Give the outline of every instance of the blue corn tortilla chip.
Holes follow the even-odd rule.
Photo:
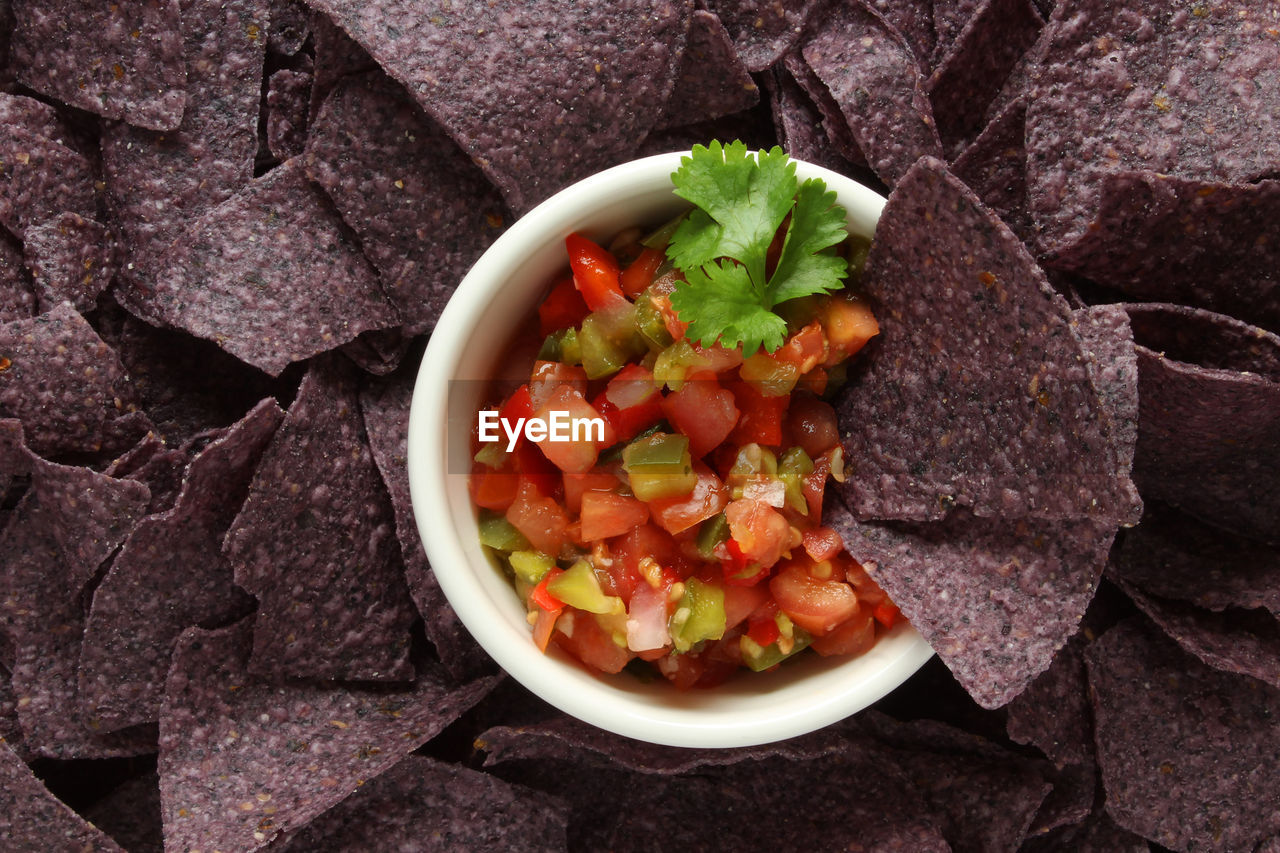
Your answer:
[[[1016,850],[1030,830],[1040,807],[1053,787],[1046,779],[1050,771],[1044,761],[1020,756],[980,737],[934,720],[899,722],[871,710],[857,717],[857,724],[888,748],[888,762],[905,773],[936,817],[939,829],[953,850]]]
[[[413,332],[431,329],[462,274],[500,232],[506,217],[500,197],[479,171],[429,117],[425,116],[399,86],[379,71],[345,78],[333,90],[312,127],[306,158],[307,172],[323,188],[360,239],[364,253],[378,271],[389,299]]]
[[[181,123],[160,134],[124,124],[108,124],[101,137],[104,177],[133,266],[143,268],[202,214],[224,201],[250,181],[257,142],[258,109],[267,29],[266,0],[192,0],[184,3],[179,48],[180,61],[185,64],[189,90]]]
[[[174,449],[206,430],[232,425],[262,399],[271,396],[287,407],[301,376],[301,366],[287,371],[274,380],[230,355],[211,342],[174,330],[158,328],[138,320],[113,304],[100,310],[96,320],[105,340],[118,352],[140,404],[154,423],[156,432]]]
[[[22,126],[34,134],[56,141],[61,135],[63,127],[56,110],[50,105],[29,97],[0,92],[0,127]]]
[[[938,61],[926,84],[937,128],[946,151],[956,153],[980,134],[984,125],[984,114],[1003,83],[1024,53],[1034,45],[1043,26],[1043,21],[1031,0],[981,0],[944,55]]]
[[[408,643],[415,610],[397,561],[394,515],[365,434],[358,405],[355,368],[339,356],[333,355],[313,362],[286,417],[262,457],[244,504],[226,536],[224,551],[235,568],[235,582],[259,599],[250,669],[254,674],[281,677],[383,681],[412,678]]]
[[[185,469],[191,458],[190,447],[169,447],[153,432],[149,432],[132,448],[114,459],[102,472],[108,476],[120,479],[131,479],[145,484],[150,493],[146,514],[151,515],[171,508],[179,494]]]
[[[232,567],[222,555],[220,545],[245,496],[258,459],[284,415],[273,400],[265,400],[192,459],[174,508],[147,517],[136,526],[95,591],[85,628],[79,675],[82,701],[104,727],[114,729],[157,720],[172,645],[183,630],[191,626],[224,624],[250,610],[251,598],[233,584]]]
[[[1001,707],[1024,690],[1075,632],[1098,583],[1116,527],[1077,519],[1061,521],[986,519],[957,508],[943,521],[914,524],[858,522],[842,506],[832,505],[824,516],[824,523],[839,531],[850,554],[863,564],[976,701],[985,708]]]
[[[1152,596],[1118,580],[1119,587],[1171,638],[1184,650],[1216,669],[1252,677],[1280,690],[1280,625],[1275,616],[1265,610],[1249,610],[1231,609],[1219,612],[1204,610],[1188,603]]]
[[[1008,104],[956,158],[952,166],[954,172],[1024,242],[1034,237],[1034,225],[1027,205],[1026,171],[1026,154],[1024,140],[1026,101],[1020,97]]]
[[[107,288],[116,272],[114,238],[106,225],[74,213],[65,213],[27,228],[24,237],[25,262],[33,275],[33,282],[42,310],[48,310],[63,302],[71,302],[80,313],[95,309],[98,295]]]
[[[361,46],[354,41],[326,15],[320,12],[312,12],[310,22],[315,60],[310,115],[313,121],[335,85],[345,76],[379,69],[378,65]]]
[[[1055,254],[1053,266],[1080,274],[1142,300],[1188,304],[1233,316],[1280,332],[1280,241],[1273,238],[1274,224],[1280,217],[1280,180],[1264,180],[1250,185],[1186,179],[1145,171],[1110,172],[1099,179],[1099,206],[1086,231]]]
[[[0,214],[0,223],[17,237],[24,238],[28,228],[65,212],[75,213],[91,219],[96,215],[96,201],[90,164],[85,158],[68,147],[19,125],[0,126]]]
[[[120,452],[135,443],[149,429],[149,422],[138,423],[130,417],[137,414],[136,399],[118,356],[68,303],[41,315],[0,325],[0,408],[0,417],[22,420],[27,442],[33,451],[45,456],[72,453]]]
[[[1138,527],[1125,532],[1108,566],[1108,575],[1156,596],[1184,601],[1212,611],[1223,611],[1229,608],[1264,608],[1280,616],[1280,551],[1260,543],[1224,534],[1221,530],[1171,508],[1152,502]]]
[[[1145,494],[1223,528],[1265,540],[1280,541],[1280,370],[1264,374],[1239,369],[1242,357],[1249,364],[1274,364],[1280,351],[1280,337],[1232,319],[1178,306],[1134,305],[1127,306],[1134,327],[1139,369],[1139,430],[1133,477]],[[1214,359],[1225,347],[1223,343],[1173,348],[1165,337],[1151,341],[1146,330],[1157,317],[1166,325],[1198,325],[1198,334],[1215,327],[1227,342],[1247,338],[1260,354],[1252,358],[1246,350],[1236,352],[1227,363]],[[1154,343],[1162,349],[1150,350],[1144,343]]]
[[[680,126],[711,119],[750,108],[759,101],[759,89],[736,53],[728,32],[715,13],[696,9],[691,16],[687,41],[676,80],[657,125],[659,129]]]
[[[87,469],[50,463],[33,454],[29,456],[33,484],[17,505],[0,538],[0,622],[14,645],[12,683],[25,748],[35,755],[58,758],[136,755],[154,749],[154,735],[138,731],[104,735],[80,704],[77,676],[84,625],[84,612],[79,592],[85,581],[125,538],[145,510],[149,492],[142,483],[110,478]]]
[[[38,92],[88,112],[157,130],[171,130],[179,125],[186,101],[186,78],[181,52],[179,0],[138,3],[101,4],[87,0],[74,0],[55,10],[44,6],[35,0],[12,0],[15,26],[11,48],[21,81]]]
[[[314,0],[311,5],[327,14],[378,61],[458,143],[500,189],[512,210],[521,214],[569,183],[630,157],[655,121],[674,84],[692,10],[691,0],[634,0],[606,5],[584,2],[506,0],[468,9],[465,27],[457,27],[449,15],[423,15],[416,0],[382,0],[372,3],[349,0]],[[502,74],[477,75],[471,71],[477,55]]]
[[[144,281],[116,294],[127,308],[142,316],[210,340],[240,359],[275,377],[288,365],[344,344],[364,330],[398,325],[398,317],[382,291],[377,276],[319,190],[308,182],[301,165],[296,159],[277,167],[204,216],[163,254]]]
[[[843,173],[851,172],[852,164],[831,139],[819,108],[801,86],[785,68],[775,69],[764,78],[779,144],[794,158],[801,159]]]
[[[1143,170],[1189,179],[1246,182],[1280,173],[1280,42],[1268,30],[1269,4],[1260,0],[1230,0],[1211,6],[1191,7],[1150,0],[1119,5],[1102,0],[1079,0],[1057,5],[1048,25],[1050,31],[1027,114],[1028,173],[1032,208],[1040,227],[1040,248],[1050,255],[1085,234],[1099,206],[1099,184],[1107,172]]]
[[[305,43],[310,32],[310,20],[311,14],[306,6],[298,0],[269,0],[268,12],[269,22],[268,46],[273,52],[287,56],[292,56],[298,53]]]
[[[709,0],[706,6],[720,18],[733,41],[739,58],[748,71],[759,72],[773,66],[799,39],[810,15],[820,4],[813,0],[803,0],[787,4],[764,2],[760,0]]]
[[[1033,745],[1059,766],[1093,764],[1092,727],[1091,711],[1088,704],[1085,668],[1083,654],[1086,643],[1084,634],[1078,634],[1058,651],[1048,669],[1037,677],[1022,693],[1008,704],[1007,729],[1010,739],[1018,743]]]
[[[383,849],[411,850],[420,847],[426,839],[437,839],[455,849],[522,851],[561,851],[567,849],[568,807],[550,795],[505,782],[488,774],[418,756],[410,756],[278,845],[280,853],[302,853],[321,849],[335,853],[353,853],[368,850],[371,838]]]
[[[839,104],[835,100],[830,91],[807,64],[800,52],[792,52],[783,59],[783,66],[792,81],[807,95],[810,102],[820,115],[821,127],[830,143],[850,163],[863,167],[867,166],[866,157],[850,129]]]
[[[160,815],[161,805],[158,775],[153,770],[119,784],[103,797],[82,810],[83,816],[103,831],[130,853],[163,853],[163,840]]]
[[[267,108],[267,136],[269,149],[276,158],[283,161],[301,154],[305,151],[313,74],[283,68],[270,76],[266,100]]]
[[[110,838],[55,797],[6,743],[0,740],[0,836],[10,850],[89,850],[104,853],[123,853],[122,849]]]
[[[891,27],[903,36],[910,47],[923,73],[927,74],[931,58],[936,53],[937,35],[933,19],[933,0],[868,0],[868,5],[880,14]]]
[[[843,388],[836,406],[851,474],[839,491],[852,512],[860,518],[922,520],[942,518],[952,506],[971,507],[978,516],[1072,518],[1133,523],[1141,505],[1123,466],[1069,310],[1016,237],[940,161],[923,157],[891,194],[878,224],[862,283],[883,326],[864,356],[857,380]]]
[[[1122,305],[1100,305],[1073,311],[1073,318],[1093,384],[1102,403],[1101,409],[1116,456],[1118,469],[1127,477],[1131,472],[1137,440],[1139,412],[1137,355],[1128,314]]]
[[[37,313],[38,302],[30,275],[23,262],[21,245],[4,230],[0,228],[0,324],[32,317]]]
[[[427,560],[412,511],[407,462],[408,419],[416,372],[403,369],[392,377],[367,383],[360,393],[360,408],[374,458],[394,508],[396,531],[409,590],[423,620],[426,633],[446,668],[457,678],[464,679],[479,674],[491,666],[488,656],[471,637],[444,596]]]
[[[255,681],[246,664],[253,642],[249,620],[219,631],[188,630],[177,643],[162,705],[159,765],[166,849],[216,849],[250,851],[264,846],[276,836],[302,827],[387,770],[438,733],[492,689],[495,679],[482,679],[456,688],[439,669],[423,668],[410,689],[292,683],[274,684]]]
[[[1118,825],[1172,849],[1251,849],[1256,842],[1280,832],[1280,766],[1274,759],[1280,752],[1280,691],[1257,680],[1212,669],[1186,653],[1139,615],[1112,628],[1086,651],[1099,761],[1106,794],[1106,810]]]
[[[920,156],[941,156],[942,150],[919,66],[904,38],[877,13],[858,1],[832,10],[815,23],[814,32],[802,48],[804,60],[830,92],[843,113],[849,128],[875,174],[892,188]]]
[[[930,64],[935,65],[944,57],[981,4],[981,0],[935,0],[932,4],[932,17],[935,36],[935,46],[930,57]]]
[[[595,764],[604,768],[622,768],[636,773],[663,776],[692,773],[751,760],[780,757],[799,762],[816,760],[846,750],[845,735],[832,727],[785,741],[749,747],[726,749],[679,748],[639,742],[610,733],[567,716],[559,716],[544,722],[514,726],[494,726],[476,737],[474,747],[486,753],[484,767],[490,767],[515,761],[538,762],[551,760]]]

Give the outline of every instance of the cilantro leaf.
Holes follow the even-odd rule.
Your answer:
[[[772,350],[782,345],[786,336],[786,323],[782,318],[761,304],[752,290],[745,266],[729,261],[712,261],[687,273],[688,286],[679,286],[670,294],[671,304],[681,318],[693,318],[685,334],[688,338],[708,345],[718,339],[728,348],[742,343],[745,353],[753,353],[763,345]]]
[[[708,346],[718,340],[728,347],[741,343],[748,356],[763,346],[772,352],[786,340],[786,323],[772,311],[778,302],[839,289],[847,273],[847,261],[833,250],[846,237],[845,213],[820,179],[810,179],[800,184],[795,175],[795,165],[779,147],[752,156],[740,140],[725,146],[714,140],[708,147],[695,146],[672,177],[676,195],[693,203],[696,207],[672,235],[666,254],[685,276],[670,297],[679,317],[689,323],[688,338]],[[789,213],[790,219],[776,268],[768,275],[767,262],[770,246]]]

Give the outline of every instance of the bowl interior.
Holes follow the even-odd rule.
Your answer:
[[[626,673],[614,676],[591,673],[556,648],[544,656],[532,643],[525,610],[505,576],[480,545],[476,517],[466,485],[471,462],[469,440],[487,381],[504,368],[499,357],[518,330],[530,322],[551,278],[568,266],[562,239],[574,230],[603,241],[626,226],[659,223],[681,211],[685,203],[672,195],[669,176],[679,165],[680,153],[641,159],[591,177],[557,194],[513,225],[480,259],[458,287],[430,339],[415,388],[409,431],[409,472],[416,518],[426,551],[440,585],[466,627],[500,666],[534,693],[568,713],[607,730],[646,741],[680,746],[725,747],[777,741],[819,728],[866,707],[900,684],[933,654],[913,628],[901,623],[864,655],[851,659],[803,655],[768,673],[742,672],[715,689],[678,691],[660,678],[648,684]],[[870,237],[884,202],[881,196],[842,176],[806,163],[797,163],[799,177],[821,176],[849,212],[850,230]]]

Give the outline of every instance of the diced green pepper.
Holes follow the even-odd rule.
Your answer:
[[[668,628],[677,652],[688,652],[694,645],[705,640],[714,640],[722,637],[726,627],[726,613],[724,603],[724,590],[717,586],[699,581],[695,576],[685,581],[685,591],[669,620]]]
[[[683,435],[657,432],[630,442],[623,450],[623,469],[627,473],[633,495],[643,501],[689,495],[697,484],[697,473],[693,470],[688,437]]]
[[[760,477],[772,478],[778,475],[778,465],[776,457],[770,449],[753,442],[741,447],[726,481],[735,500],[741,498],[746,485]]]
[[[801,447],[792,447],[784,453],[779,463],[778,474],[785,486],[787,505],[801,514],[808,515],[808,504],[803,492],[803,478],[814,471],[814,463]]]
[[[625,605],[620,597],[605,595],[591,565],[586,560],[579,560],[570,569],[550,580],[547,584],[547,591],[565,604],[595,614],[616,614],[625,612]]]
[[[747,358],[740,367],[739,374],[743,380],[749,383],[765,397],[777,397],[791,393],[799,379],[799,369],[793,364],[775,359],[763,352],[759,352]]]
[[[759,672],[770,668],[801,651],[811,643],[813,637],[801,628],[795,627],[790,650],[784,653],[777,642],[762,647],[744,634],[739,641],[743,662],[754,671]]]
[[[480,519],[478,524],[481,544],[503,552],[510,552],[529,548],[530,544],[524,535],[518,530],[504,517],[500,515],[486,515]]]
[[[726,516],[722,512],[703,522],[700,526],[697,541],[697,551],[705,559],[714,559],[713,552],[716,546],[726,541],[731,536]]]
[[[578,340],[577,329],[569,328],[551,334],[546,337],[539,351],[537,358],[544,361],[555,361],[575,365],[581,363],[581,350]]]
[[[665,349],[659,354],[653,368],[655,380],[664,383],[669,390],[678,391],[683,385],[686,378],[700,361],[691,344],[685,339],[681,339]]]
[[[861,235],[849,234],[847,256],[849,266],[849,272],[848,283],[857,282],[861,278],[871,246],[871,240]]]
[[[532,585],[536,585],[556,564],[552,557],[540,551],[523,549],[514,551],[509,555],[508,560],[516,576]]]
[[[497,469],[502,467],[505,463],[508,454],[503,448],[500,442],[491,442],[484,445],[474,456],[474,461],[485,465],[490,468]]]
[[[647,290],[637,298],[635,319],[637,331],[651,349],[665,349],[673,343],[672,337],[666,326],[662,313],[651,301],[650,294]]]
[[[591,380],[609,376],[621,369],[627,362],[629,354],[627,350],[617,344],[607,332],[597,315],[592,313],[582,322],[581,333],[577,337],[583,367]]]

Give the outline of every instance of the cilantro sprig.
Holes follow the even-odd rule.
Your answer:
[[[783,345],[787,332],[785,320],[772,310],[783,301],[840,289],[848,273],[848,263],[835,249],[846,237],[846,213],[820,178],[798,182],[795,165],[779,147],[753,156],[741,140],[723,146],[715,140],[708,146],[695,146],[672,177],[676,195],[696,206],[671,236],[666,255],[685,276],[669,297],[680,319],[688,323],[687,338],[706,346],[718,341],[727,348],[740,344],[748,357],[763,347],[770,352]],[[790,217],[777,265],[770,275],[766,265],[769,246],[789,213]]]

